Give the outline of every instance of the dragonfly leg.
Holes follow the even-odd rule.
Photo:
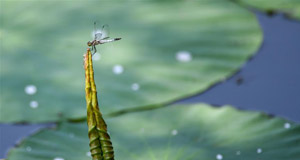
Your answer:
[[[91,48],[91,51],[93,51],[94,47],[93,49],[93,45]]]
[[[91,48],[92,54],[93,56],[95,52],[95,51],[94,47],[95,48],[94,44]]]
[[[94,44],[93,48],[94,46],[94,51],[93,56],[97,51],[97,50]]]

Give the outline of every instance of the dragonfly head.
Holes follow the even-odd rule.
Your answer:
[[[92,46],[92,42],[90,41],[88,41],[87,44],[88,46]]]

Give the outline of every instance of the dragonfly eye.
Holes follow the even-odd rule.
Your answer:
[[[87,44],[88,46],[92,46],[92,42],[88,41]]]

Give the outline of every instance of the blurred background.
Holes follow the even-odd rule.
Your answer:
[[[13,84],[15,92],[21,100],[14,101],[10,106],[17,106],[21,103],[32,101],[27,97],[22,95],[25,84],[35,84],[42,87],[48,83],[61,87],[60,89],[48,87],[37,91],[49,96],[41,96],[37,94],[34,98],[40,100],[38,105],[43,106],[43,97],[48,99],[50,94],[58,94],[59,100],[45,101],[48,105],[67,105],[71,101],[69,106],[84,103],[83,94],[69,94],[84,88],[81,85],[83,77],[73,79],[75,75],[82,72],[81,56],[85,51],[87,41],[91,39],[91,32],[93,28],[93,20],[99,19],[110,25],[110,34],[114,37],[123,37],[122,41],[101,48],[101,59],[98,63],[99,82],[114,81],[106,87],[99,84],[100,91],[108,102],[102,102],[104,107],[113,104],[117,110],[123,107],[118,104],[125,104],[131,107],[136,106],[135,102],[130,102],[120,99],[115,104],[116,98],[110,98],[115,92],[122,93],[117,98],[124,96],[128,92],[123,89],[123,83],[129,86],[136,83],[142,88],[148,86],[139,71],[130,73],[127,77],[119,77],[115,80],[111,80],[114,75],[106,72],[108,69],[111,73],[112,64],[121,64],[125,69],[141,65],[130,58],[134,58],[141,63],[146,59],[151,62],[160,63],[155,61],[156,50],[151,50],[152,43],[164,52],[175,52],[181,49],[188,50],[195,46],[188,44],[174,48],[170,46],[180,42],[175,41],[172,43],[163,41],[164,37],[175,33],[163,33],[166,31],[158,25],[153,27],[151,23],[161,23],[160,19],[154,16],[147,19],[143,23],[135,22],[135,18],[122,20],[119,14],[99,17],[96,6],[86,12],[82,12],[80,4],[67,8],[56,8],[58,12],[45,12],[45,16],[36,16],[36,12],[27,9],[21,5],[14,6],[17,11],[11,11],[1,6],[1,14],[11,14],[1,17],[1,113],[2,119],[8,119],[8,123],[0,123],[0,158],[5,158],[6,152],[20,140],[42,127],[53,126],[52,122],[60,119],[77,118],[85,115],[85,106],[80,106],[78,110],[66,113],[60,107],[22,116],[23,112],[18,112],[15,120],[9,113],[16,113],[14,107],[4,114],[4,101],[13,101],[13,96],[4,93],[9,85],[9,78],[22,82],[19,87]],[[218,106],[229,104],[241,109],[258,111],[288,119],[300,123],[300,96],[300,74],[299,70],[300,66],[299,44],[300,38],[300,25],[299,21],[287,18],[280,12],[270,15],[257,11],[252,11],[255,15],[263,32],[263,41],[259,49],[251,59],[244,62],[243,66],[233,75],[227,74],[225,79],[216,83],[203,93],[197,94],[187,94],[188,98],[176,98],[176,103],[191,103],[202,102]],[[192,38],[193,32],[188,30],[192,22],[181,21],[172,29],[181,31],[176,40],[185,35]],[[121,12],[123,11],[108,5],[99,8],[102,13]],[[137,103],[147,106],[152,99],[140,99],[136,98]],[[68,18],[58,18],[64,9],[72,10],[69,15],[63,15]],[[154,84],[150,84],[147,92],[144,92],[145,98],[154,93],[151,89]],[[35,118],[48,111],[50,119]],[[183,70],[194,70],[196,66],[186,66]],[[143,46],[147,43],[149,48],[135,47],[132,43]],[[145,50],[149,50],[140,57],[137,53]],[[171,95],[165,99],[174,99],[177,95]],[[28,122],[42,122],[42,124],[28,124]],[[22,19],[22,15],[25,11],[27,18]],[[159,57],[163,63],[167,57]],[[47,5],[38,8],[41,10],[46,9]],[[135,93],[126,98],[136,97]],[[119,81],[123,81],[121,85],[115,85]],[[143,31],[148,28],[152,33]],[[147,14],[151,14],[151,5]],[[201,59],[201,53],[199,55],[194,57]],[[163,25],[171,27],[172,23]],[[61,85],[69,82],[69,86]],[[13,71],[17,74],[7,74]],[[3,27],[16,27],[8,29]],[[157,71],[152,73],[155,77]],[[143,58],[146,54],[150,57]],[[180,23],[186,23],[182,27]],[[195,53],[200,49],[194,49]],[[14,61],[17,64],[9,64]],[[73,86],[81,86],[74,89]],[[205,86],[199,90],[205,90]],[[109,113],[109,109],[103,111]],[[5,41],[6,35],[9,40]],[[135,77],[133,82],[131,77]],[[154,81],[160,79],[150,79]],[[197,81],[193,84],[201,83]],[[11,124],[16,122],[21,124]],[[24,110],[25,114],[29,111]],[[102,52],[111,54],[102,54]],[[153,57],[149,56],[153,53]],[[59,61],[56,59],[64,59]]]

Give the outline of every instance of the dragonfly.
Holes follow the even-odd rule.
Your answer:
[[[93,32],[94,40],[86,42],[88,43],[86,44],[90,47],[92,47],[93,55],[97,52],[96,45],[98,45],[102,44],[116,41],[121,40],[121,38],[111,38],[108,36],[109,32],[109,26],[107,25],[103,25],[102,28],[97,30],[96,27],[96,22],[94,22],[94,30]]]

